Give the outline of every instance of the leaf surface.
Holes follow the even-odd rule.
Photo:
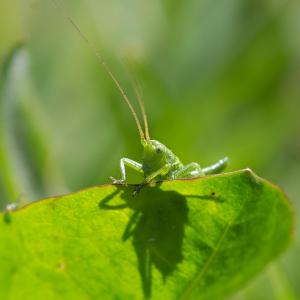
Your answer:
[[[283,192],[275,186],[256,176],[250,169],[236,172],[190,180],[167,181],[157,185],[143,188],[137,196],[132,196],[134,187],[106,185],[93,187],[76,193],[42,200],[14,212],[4,213],[0,225],[0,299],[89,299],[142,299],[143,297],[155,299],[220,299],[239,288],[286,248],[290,240],[293,227],[293,219],[290,206]]]

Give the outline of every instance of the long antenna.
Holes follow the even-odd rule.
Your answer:
[[[144,140],[145,136],[138,118],[136,113],[127,95],[124,90],[121,86],[119,82],[113,74],[100,53],[93,43],[91,43],[72,18],[70,17],[62,3],[58,0],[52,0],[53,4],[59,9],[57,10],[61,9],[61,12],[70,23],[75,30],[76,31],[77,31],[82,39],[90,49],[95,55],[98,61],[104,68],[106,72],[110,77],[116,86],[127,104],[136,123],[140,136],[141,139]]]
[[[142,96],[142,90],[140,85],[132,71],[128,71],[129,67],[130,69],[130,64],[128,60],[125,60],[125,64],[127,67],[125,68],[129,77],[135,93],[143,118],[145,134],[147,143],[151,142],[150,141],[149,129],[146,111],[145,109],[145,105]]]
[[[150,141],[149,128],[148,124],[146,111],[145,109],[145,105],[141,94],[142,94],[140,86],[137,81],[133,77],[133,85],[136,96],[142,113],[144,123],[144,127],[145,131],[146,140],[149,144]]]

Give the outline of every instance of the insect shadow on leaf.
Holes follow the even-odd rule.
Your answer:
[[[176,269],[179,263],[183,261],[183,242],[185,225],[188,223],[188,209],[186,196],[174,191],[163,191],[157,187],[146,187],[137,195],[133,197],[134,186],[118,187],[117,190],[103,199],[99,204],[100,209],[115,210],[129,208],[133,210],[131,217],[124,229],[121,240],[124,242],[130,238],[137,258],[138,270],[140,274],[143,291],[145,298],[151,298],[152,274],[153,265],[161,274],[164,282]],[[109,204],[119,193],[124,203],[120,204]],[[208,200],[215,200],[213,195],[205,196],[196,196],[190,195],[187,197],[198,198]]]
[[[99,208],[113,210],[118,209],[129,208],[133,210],[132,215],[124,230],[122,237],[122,241],[124,242],[131,238],[133,247],[137,257],[138,269],[140,274],[143,291],[145,298],[151,297],[152,266],[155,266],[157,270],[161,273],[163,281],[166,281],[167,277],[173,273],[177,266],[183,259],[182,249],[184,233],[184,226],[187,222],[188,218],[188,209],[185,197],[174,191],[163,191],[158,188],[146,188],[133,198],[132,193],[133,190],[129,187],[120,187],[117,191],[108,196],[100,202]],[[108,204],[118,193],[121,193],[121,197],[125,202],[124,204],[112,205]]]

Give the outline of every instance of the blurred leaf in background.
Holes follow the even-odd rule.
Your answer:
[[[228,1],[195,0],[151,1],[140,0],[80,1],[64,1],[67,9],[90,39],[102,53],[130,96],[133,94],[128,75],[121,62],[129,60],[132,71],[142,84],[150,125],[150,134],[173,149],[183,162],[196,161],[205,166],[226,155],[231,158],[230,170],[251,167],[261,176],[268,178],[283,187],[292,200],[299,217],[300,179],[300,92],[299,88],[300,72],[300,4],[298,0]],[[5,1],[0,2],[0,62],[10,66],[1,78],[0,161],[1,165],[0,196],[2,207],[22,195],[29,201],[42,197],[107,182],[110,175],[118,176],[118,161],[123,155],[139,161],[141,149],[134,123],[116,88],[98,65],[96,60],[51,1]],[[300,249],[298,229],[296,240],[289,252],[245,289],[236,295],[234,299],[296,299],[300,297],[298,254]],[[14,54],[9,64],[5,58],[25,36],[28,43]]]
[[[11,178],[10,173],[9,167],[7,165],[5,138],[4,109],[4,102],[3,97],[5,81],[7,74],[9,66],[9,62],[8,62],[11,58],[8,53],[23,38],[21,27],[18,18],[19,16],[16,12],[17,5],[12,4],[7,1],[2,1],[0,5],[0,17],[1,21],[0,32],[0,66],[1,70],[0,79],[1,79],[0,84],[0,171],[1,169],[0,178],[0,205],[3,201],[3,198],[14,197],[16,196],[16,192],[14,191],[14,187],[13,178]]]

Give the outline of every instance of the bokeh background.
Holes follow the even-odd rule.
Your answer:
[[[185,162],[197,161],[203,166],[213,163],[226,155],[230,157],[229,171],[250,167],[258,174],[281,186],[291,199],[297,219],[300,210],[300,2],[295,0],[144,0],[65,0],[66,8],[89,38],[100,50],[130,96],[134,95],[129,76],[135,76],[141,84],[149,118],[151,136],[166,144]],[[1,70],[0,93],[0,202],[2,210],[8,202],[18,201],[24,203],[52,195],[75,191],[82,188],[107,182],[110,175],[119,177],[119,159],[124,156],[140,161],[141,148],[135,124],[116,88],[98,64],[94,56],[65,19],[61,8],[55,7],[51,1],[0,0],[0,66]],[[230,299],[300,299],[299,230],[295,229],[295,242],[284,255]],[[131,172],[131,181],[138,180]]]

